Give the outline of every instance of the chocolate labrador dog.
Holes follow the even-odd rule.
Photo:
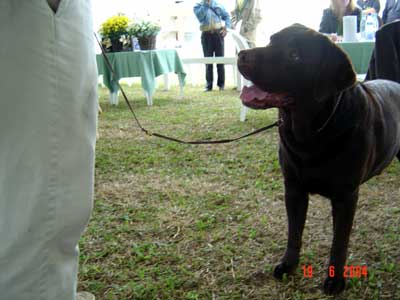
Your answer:
[[[288,219],[288,239],[286,251],[281,261],[274,270],[274,276],[280,279],[286,274],[294,271],[298,265],[301,242],[308,204],[309,194],[319,194],[330,199],[332,208],[334,234],[331,248],[329,265],[331,270],[324,283],[323,289],[326,294],[338,294],[345,289],[345,279],[343,275],[347,254],[348,244],[357,202],[360,185],[381,172],[397,156],[400,160],[400,84],[384,80],[375,80],[358,84],[351,62],[345,53],[325,36],[298,23],[282,30],[271,37],[270,44],[264,47],[241,51],[238,58],[238,68],[242,75],[253,83],[252,87],[244,88],[241,95],[242,102],[247,106],[256,109],[279,108],[279,116],[282,121],[279,131],[280,138],[279,159],[284,178],[286,208]]]

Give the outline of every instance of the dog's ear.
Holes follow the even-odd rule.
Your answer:
[[[356,83],[356,74],[349,58],[345,52],[326,37],[321,35],[321,64],[317,66],[316,76],[314,79],[314,98],[318,100],[331,96],[352,86]]]

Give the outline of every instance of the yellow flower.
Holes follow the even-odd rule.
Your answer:
[[[102,23],[99,31],[103,36],[104,37],[118,37],[122,35],[127,33],[127,31],[128,25],[130,21],[128,17],[123,15],[119,15],[117,16],[113,16],[109,18]]]

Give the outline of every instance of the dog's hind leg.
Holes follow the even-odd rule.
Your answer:
[[[324,292],[329,295],[341,293],[345,288],[344,267],[346,262],[347,256],[348,245],[354,217],[358,198],[358,188],[356,191],[350,192],[335,196],[331,198],[333,221],[333,228],[334,232],[330,258],[328,276],[324,283]]]
[[[281,280],[285,274],[289,274],[294,272],[298,266],[300,249],[301,247],[302,235],[306,218],[308,203],[308,193],[302,189],[299,185],[291,183],[285,183],[285,201],[288,220],[288,239],[286,251],[281,261],[281,263],[276,266],[274,272],[274,277]]]

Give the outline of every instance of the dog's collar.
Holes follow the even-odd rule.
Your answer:
[[[338,100],[337,100],[335,105],[330,115],[323,125],[317,130],[317,133],[319,133],[323,131],[326,127],[330,121],[333,117],[341,101],[343,94],[343,90],[338,96]]]

